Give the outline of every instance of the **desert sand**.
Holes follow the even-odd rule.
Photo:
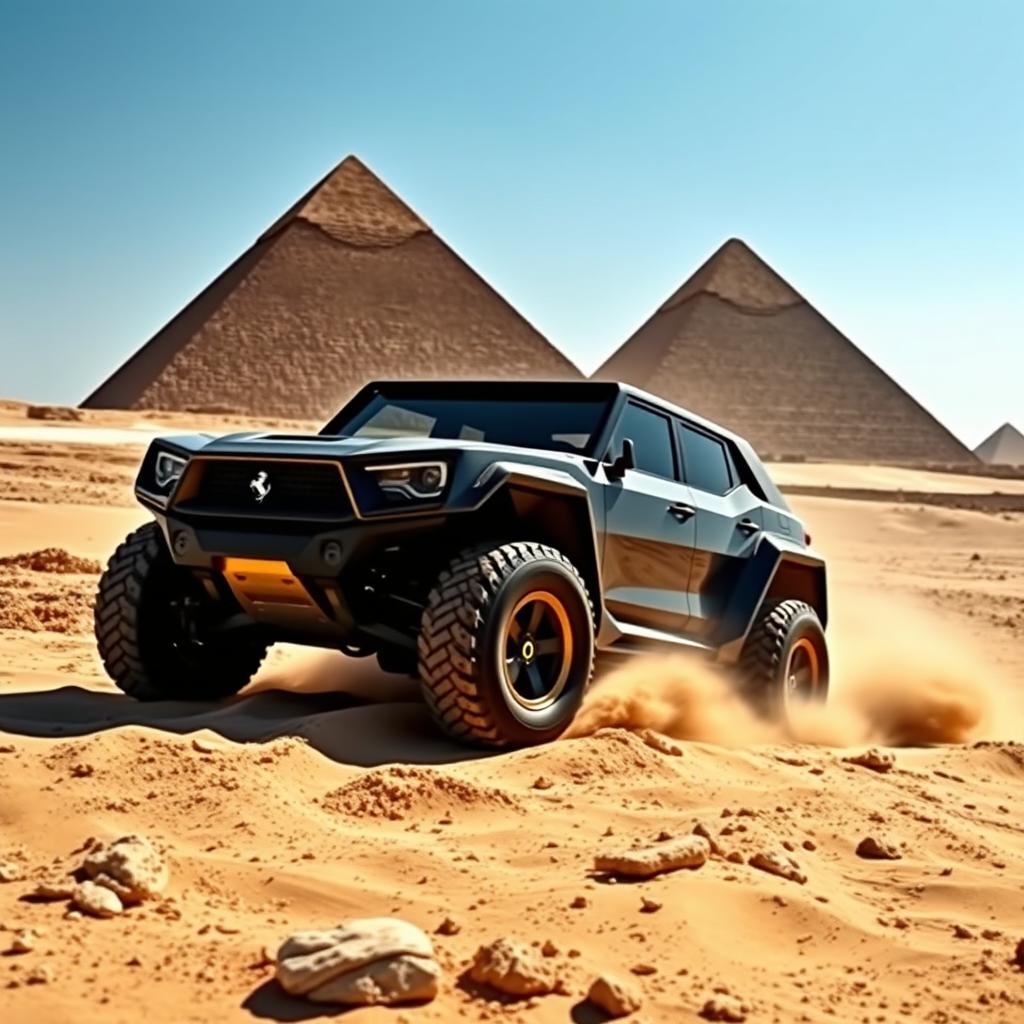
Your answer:
[[[223,705],[133,703],[104,678],[92,648],[90,601],[101,564],[124,533],[147,517],[131,500],[131,482],[142,447],[100,432],[187,428],[197,417],[89,413],[79,422],[41,424],[14,402],[0,404],[0,756],[0,861],[21,878],[0,884],[0,1021],[52,1022],[315,1021],[338,1013],[286,996],[273,980],[272,953],[293,932],[376,915],[400,916],[432,934],[443,975],[438,998],[422,1006],[347,1011],[353,1024],[471,1020],[591,1024],[608,1018],[584,998],[598,973],[617,974],[643,999],[631,1022],[695,1021],[711,997],[733,995],[751,1021],[1024,1021],[1024,973],[1015,959],[1024,928],[1024,514],[807,495],[792,500],[830,564],[834,697],[826,710],[797,722],[792,737],[754,721],[708,668],[664,658],[643,659],[599,679],[569,738],[532,750],[486,754],[449,743],[435,733],[413,685],[337,655],[276,647],[250,690]],[[106,921],[68,913],[67,903],[26,900],[38,878],[77,867],[87,842],[129,834],[143,833],[166,856],[171,880],[163,896]],[[545,949],[564,992],[512,1001],[467,978],[476,948],[504,935]],[[629,882],[593,872],[595,855],[689,835],[699,822],[716,851],[703,866]],[[968,486],[935,474],[844,467],[854,485],[916,492]],[[774,852],[793,859],[803,883],[760,870],[749,861]],[[826,487],[837,469],[802,464],[781,480]],[[71,447],[16,430],[48,425],[82,433]],[[895,757],[884,773],[846,760],[873,746]],[[858,856],[865,838],[898,859]],[[971,476],[968,493],[1011,487]],[[28,952],[9,952],[25,929],[33,932]],[[202,428],[228,429],[217,417],[203,417]]]

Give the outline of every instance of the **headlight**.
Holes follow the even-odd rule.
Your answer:
[[[182,475],[187,463],[187,459],[165,452],[159,452],[154,463],[154,480],[160,491],[169,491]]]
[[[436,498],[440,496],[447,480],[447,464],[439,461],[371,466],[364,467],[383,492],[390,496],[411,500],[420,500]]]

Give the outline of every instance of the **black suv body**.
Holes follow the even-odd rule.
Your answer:
[[[338,648],[352,656],[375,654],[384,669],[418,675],[436,718],[451,734],[492,744],[535,742],[556,736],[571,720],[590,678],[595,652],[631,653],[656,647],[704,652],[730,666],[747,695],[765,712],[782,712],[792,698],[822,698],[827,688],[825,565],[749,444],[716,425],[627,385],[597,382],[430,382],[376,382],[365,387],[315,436],[257,433],[168,437],[154,441],[137,476],[136,496],[156,519],[119,547],[101,583],[96,618],[101,654],[115,682],[138,697],[221,696],[242,688],[271,642],[284,641]]]

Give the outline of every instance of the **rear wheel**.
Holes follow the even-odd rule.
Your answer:
[[[116,550],[100,580],[94,612],[95,634],[101,659],[112,680],[124,692],[142,701],[169,699],[218,699],[238,692],[252,678],[266,654],[267,645],[249,637],[210,634],[210,603],[200,583],[189,573],[174,564],[158,526],[152,522],[131,533]]]
[[[795,706],[814,702],[821,703],[827,699],[829,683],[829,657],[824,632],[816,613],[810,605],[798,600],[778,600],[767,602],[763,606],[743,648],[739,666],[744,692],[757,711],[766,717],[784,719]]]
[[[447,733],[459,739],[496,746],[534,744],[554,739],[570,724],[582,700],[592,672],[594,645],[592,607],[583,581],[575,567],[559,551],[539,543],[521,542],[468,550],[457,557],[441,575],[424,612],[419,641],[419,666],[424,696],[436,720]]]

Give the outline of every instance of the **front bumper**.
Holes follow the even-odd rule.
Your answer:
[[[340,577],[354,563],[364,560],[382,547],[408,537],[438,529],[445,523],[445,516],[433,516],[368,522],[355,520],[335,524],[262,522],[251,520],[244,523],[202,522],[181,515],[172,510],[165,512],[150,507],[151,511],[162,526],[175,562],[193,569],[216,569],[216,558],[230,557],[283,561],[298,575]],[[340,546],[340,557],[325,554],[331,543]]]
[[[367,586],[368,572],[388,548],[424,543],[430,534],[445,527],[444,516],[419,516],[369,522],[352,518],[337,524],[248,520],[234,522],[189,516],[172,509],[165,511],[148,505],[161,527],[175,563],[199,577],[211,598],[235,603],[246,618],[264,627],[274,639],[326,646],[411,646],[409,633],[395,628],[390,615],[382,613]]]

